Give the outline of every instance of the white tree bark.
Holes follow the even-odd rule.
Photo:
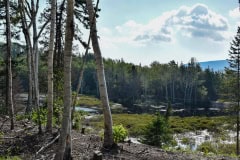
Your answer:
[[[26,46],[27,55],[28,77],[29,81],[28,88],[28,103],[26,109],[26,114],[31,113],[32,109],[33,95],[33,81],[32,64],[32,45],[30,36],[29,27],[31,26],[28,26],[27,21],[25,14],[24,4],[23,0],[18,0],[19,7],[20,9],[20,13],[22,25],[22,30],[25,38]]]
[[[62,125],[61,129],[60,138],[58,149],[54,160],[70,159],[71,157],[71,105],[72,101],[71,80],[71,71],[72,51],[72,44],[74,32],[74,20],[73,18],[74,0],[67,0],[67,15],[65,33],[65,37],[64,58],[64,107]]]
[[[107,89],[105,77],[103,61],[100,48],[99,45],[97,33],[96,22],[92,0],[86,0],[86,4],[89,16],[91,33],[92,46],[94,51],[94,55],[96,60],[97,72],[98,82],[100,94],[101,102],[102,100],[104,119],[104,141],[103,146],[108,148],[113,146],[114,143],[113,138],[112,124],[112,119],[109,102]]]
[[[53,107],[53,64],[54,46],[55,29],[56,13],[56,0],[52,0],[51,3],[51,22],[49,46],[48,59],[48,89],[47,104],[48,108],[47,123],[46,129],[48,132],[52,132],[52,125]]]

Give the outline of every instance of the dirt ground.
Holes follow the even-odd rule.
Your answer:
[[[107,150],[102,151],[102,142],[100,137],[95,135],[84,135],[77,131],[72,130],[72,155],[74,160],[88,160],[93,159],[94,152],[99,151],[102,156],[102,159],[109,160],[233,160],[233,158],[225,157],[204,157],[203,155],[180,153],[167,152],[158,148],[142,144],[124,143],[117,144],[119,148],[111,151]],[[56,129],[53,134],[45,134],[39,135],[38,132],[37,126],[31,122],[27,120],[22,120],[16,122],[14,130],[10,131],[10,126],[9,121],[7,117],[0,117],[0,131],[2,134],[0,137],[0,156],[18,156],[25,160],[50,160],[54,158],[56,149],[57,148],[58,140],[55,140],[59,133]],[[55,142],[46,148],[42,147],[52,142]],[[43,151],[39,149],[44,148]]]

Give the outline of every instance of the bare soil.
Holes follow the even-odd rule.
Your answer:
[[[72,133],[72,155],[74,160],[88,160],[93,159],[94,152],[99,151],[102,155],[102,159],[109,160],[233,160],[234,158],[218,156],[210,157],[206,157],[202,155],[195,154],[191,154],[176,152],[168,152],[158,148],[142,144],[124,143],[120,143],[116,148],[111,150],[107,150],[102,148],[102,142],[100,137],[96,135],[84,135],[77,131],[73,130]],[[3,133],[0,137],[0,157],[5,156],[18,156],[24,160],[50,160],[54,158],[56,149],[57,148],[58,140],[54,141],[59,134],[59,130],[58,132],[56,128],[52,134],[38,134],[37,126],[33,123],[27,120],[22,120],[16,122],[14,130],[10,130],[10,125],[9,121],[7,117],[0,117],[0,132]],[[47,144],[52,143],[50,142],[55,142],[48,146],[44,148]]]

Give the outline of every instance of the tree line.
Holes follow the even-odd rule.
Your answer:
[[[109,100],[119,103],[134,110],[134,105],[155,105],[171,103],[176,106],[180,106],[190,112],[194,111],[197,107],[209,107],[210,102],[222,98],[226,100],[235,101],[237,96],[239,104],[239,95],[233,94],[234,86],[230,87],[235,79],[235,73],[231,69],[224,72],[215,72],[210,69],[202,70],[195,58],[191,58],[188,64],[179,64],[172,60],[166,64],[162,64],[156,61],[148,66],[135,65],[122,60],[103,59],[98,40],[96,19],[99,15],[98,0],[93,4],[92,0],[56,0],[46,1],[46,6],[41,14],[39,8],[40,0],[7,0],[5,1],[0,1],[0,25],[4,28],[1,33],[7,38],[3,42],[0,60],[1,68],[0,79],[2,87],[1,108],[3,114],[8,114],[11,121],[11,125],[10,129],[14,130],[14,120],[15,110],[13,94],[23,91],[27,92],[28,98],[27,106],[25,112],[30,115],[34,111],[38,112],[37,118],[39,134],[43,133],[41,121],[41,116],[40,93],[47,93],[47,101],[48,117],[47,121],[46,132],[52,132],[52,121],[54,104],[59,98],[63,101],[62,105],[63,109],[59,146],[54,159],[70,159],[71,155],[71,131],[72,109],[74,107],[72,91],[77,91],[76,96],[80,93],[85,94],[93,95],[100,98],[102,103],[104,119],[104,135],[103,148],[112,148],[114,145],[112,129],[112,121]],[[81,56],[77,56],[72,53],[78,52],[73,44],[73,40],[77,41],[78,45],[82,45],[85,49],[85,54]],[[89,30],[89,39],[86,41],[82,39],[81,27],[84,27]],[[233,41],[233,53],[237,54],[237,58],[231,57],[236,60],[239,56],[238,42],[239,38],[236,38],[236,42]],[[24,46],[17,43],[23,34]],[[93,50],[93,54],[87,53],[90,46]],[[239,60],[233,61],[233,68]],[[16,43],[12,43],[13,38]],[[239,106],[237,110],[239,113]]]
[[[210,68],[203,70],[195,58],[191,58],[187,64],[180,63],[179,64],[173,60],[168,63],[163,64],[157,61],[153,62],[148,66],[137,65],[125,62],[124,59],[119,60],[109,59],[104,59],[105,75],[109,99],[114,102],[122,104],[126,107],[134,109],[134,105],[141,104],[148,106],[166,104],[170,102],[180,108],[184,108],[190,112],[194,111],[197,107],[205,108],[209,108],[211,101],[215,101],[221,99],[228,101],[231,101],[231,96],[229,95],[233,92],[228,92],[230,86],[225,84],[230,80],[226,78],[227,74],[223,71],[215,71]],[[95,59],[93,54],[90,53],[86,55],[73,55],[72,70],[72,90],[77,91],[78,79],[83,62],[84,64],[84,71],[79,94],[84,94],[99,97],[99,91]],[[27,67],[26,61],[21,61],[26,57],[26,53],[22,52],[19,56],[12,60],[16,61],[15,71],[17,82],[20,86],[20,92],[24,92],[28,91]],[[48,57],[46,52],[42,52],[40,55],[39,79],[40,91],[42,93],[47,93],[47,61]],[[26,47],[16,44],[17,51],[25,48]],[[61,88],[61,86],[55,86],[55,92],[58,92],[57,87]]]

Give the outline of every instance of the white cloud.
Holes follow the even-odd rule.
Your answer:
[[[229,16],[233,18],[240,18],[240,13],[239,8],[235,8],[235,9],[229,11]]]
[[[222,41],[226,39],[226,32],[228,32],[228,21],[222,15],[218,14],[211,10],[204,4],[197,4],[191,7],[185,6],[180,7],[178,10],[174,10],[164,13],[160,16],[151,20],[146,24],[137,23],[136,21],[130,20],[123,24],[115,27],[115,37],[119,37],[113,39],[113,42],[124,42],[129,44],[139,45],[158,44],[164,42],[168,43],[175,41],[176,33],[191,38],[204,38],[209,39],[216,42]]]

